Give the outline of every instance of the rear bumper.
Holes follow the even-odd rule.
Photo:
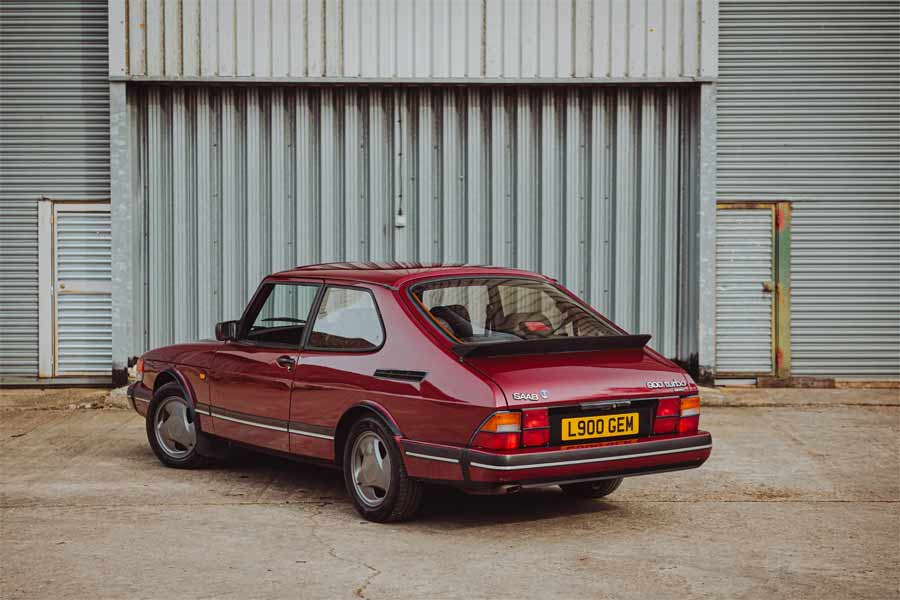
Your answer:
[[[436,445],[403,440],[404,457],[409,475],[426,479],[437,479],[458,485],[471,491],[485,493],[500,493],[523,487],[548,485],[631,476],[694,468],[703,464],[711,454],[712,440],[708,431],[695,434],[669,437],[662,439],[646,439],[634,442],[575,449],[498,453]]]

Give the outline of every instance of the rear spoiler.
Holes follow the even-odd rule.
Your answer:
[[[650,334],[639,334],[637,335],[623,335],[526,340],[509,342],[501,342],[485,344],[457,344],[452,347],[452,351],[460,357],[477,357],[574,352],[619,349],[635,349],[644,348],[651,338]]]

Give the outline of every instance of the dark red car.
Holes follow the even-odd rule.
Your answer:
[[[452,485],[474,493],[514,493],[524,487],[554,485],[577,497],[602,497],[617,489],[623,477],[698,467],[711,455],[711,435],[698,429],[699,401],[695,384],[683,370],[646,346],[649,336],[627,334],[553,280],[533,273],[507,268],[340,263],[302,267],[266,277],[238,321],[218,323],[215,340],[181,344],[149,351],[137,362],[141,380],[129,387],[129,399],[146,421],[150,446],[165,465],[184,468],[197,467],[223,444],[241,444],[299,458],[324,462],[342,468],[348,492],[360,514],[376,522],[412,517],[421,501],[423,481]]]

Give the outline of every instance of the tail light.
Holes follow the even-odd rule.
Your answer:
[[[138,377],[142,377],[144,372],[144,359],[139,357],[136,363],[136,371],[138,375]]]
[[[548,408],[527,410],[523,412],[522,423],[522,446],[526,447],[545,446],[549,445],[550,436],[549,415]]]
[[[515,449],[519,447],[521,434],[521,412],[496,412],[483,424],[470,445],[474,447],[492,450],[504,450]]]
[[[549,445],[550,438],[549,411],[545,408],[522,411],[496,412],[484,423],[475,436],[471,445],[478,448],[493,450],[509,450],[524,447],[537,447]]]
[[[680,399],[680,418],[678,428],[678,433],[693,433],[697,431],[699,426],[700,402],[700,397],[688,397]]]
[[[653,430],[653,434],[682,433],[693,433],[697,431],[699,426],[700,398],[695,396],[680,398],[665,398],[658,401]]]

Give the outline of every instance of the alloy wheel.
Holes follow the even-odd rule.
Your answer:
[[[351,474],[354,487],[357,495],[366,505],[374,508],[380,506],[384,501],[390,487],[392,476],[392,467],[390,455],[386,444],[376,432],[366,431],[357,437],[354,443],[351,455]]]
[[[157,441],[160,447],[166,454],[175,459],[181,459],[189,455],[193,450],[197,441],[197,431],[189,408],[185,400],[175,395],[162,400],[157,408],[154,420],[154,428]]]

